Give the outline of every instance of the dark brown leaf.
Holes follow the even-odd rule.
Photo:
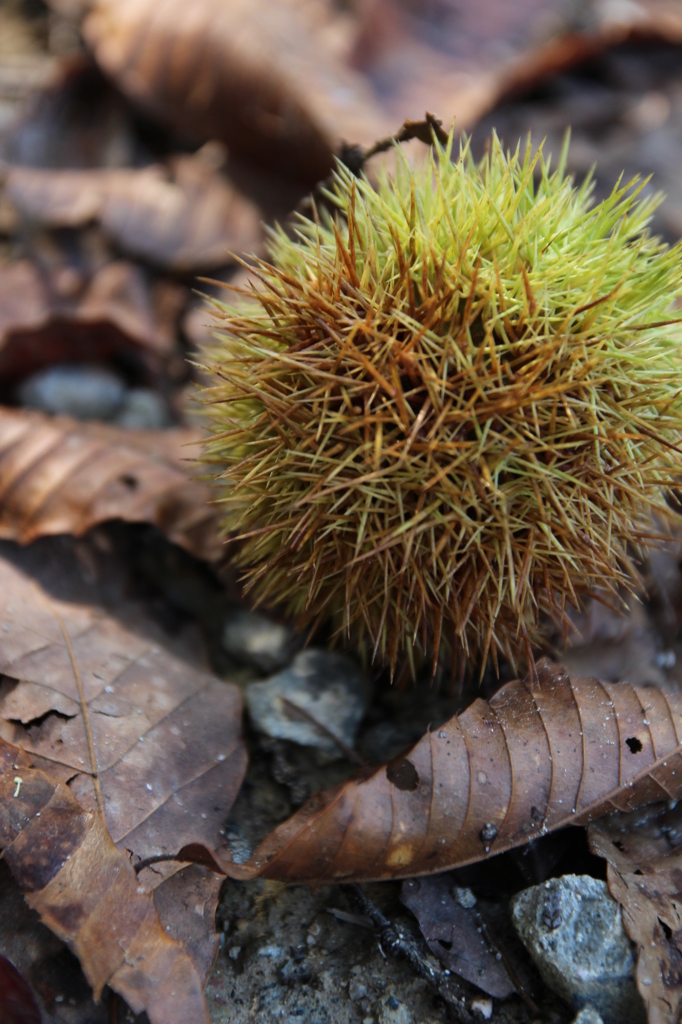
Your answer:
[[[23,259],[0,267],[0,378],[5,382],[15,380],[46,366],[65,361],[102,362],[126,350],[136,352],[155,367],[176,353],[174,322],[180,308],[182,296],[174,303],[166,304],[165,317],[160,315],[141,269],[123,260],[107,263],[88,282],[73,268],[61,267],[52,274],[45,273],[32,261]]]
[[[182,944],[189,954],[203,983],[206,984],[218,952],[218,938],[215,919],[220,890],[225,878],[200,864],[191,864],[165,878],[153,891],[154,902],[162,924],[168,935]]]
[[[100,66],[115,80],[125,93],[182,130],[202,139],[216,138],[225,141],[233,154],[252,159],[311,185],[326,177],[332,166],[333,147],[339,138],[366,145],[395,127],[386,121],[366,80],[342,60],[348,23],[324,3],[299,4],[293,0],[231,0],[197,0],[191,5],[179,0],[97,0],[84,24],[84,34]]]
[[[0,954],[10,959],[30,984],[41,1012],[41,1024],[107,1024],[108,1018],[107,1008],[104,1003],[94,1004],[92,991],[85,978],[79,963],[62,941],[40,922],[39,915],[27,905],[6,864],[3,860],[0,864]]]
[[[638,951],[637,985],[647,1010],[649,1024],[677,1024],[682,1010],[682,804],[672,807],[660,804],[627,814],[616,814],[592,823],[589,829],[590,848],[608,861],[607,881],[612,895],[621,904],[624,928]]]
[[[94,220],[99,221],[110,239],[127,252],[174,271],[199,271],[213,268],[230,261],[230,253],[254,252],[260,247],[262,236],[260,211],[206,160],[198,156],[179,156],[170,160],[167,167],[155,165],[140,169],[49,170],[20,167],[9,168],[6,178],[6,194],[18,211],[26,217],[52,227],[78,227]]]
[[[85,812],[65,785],[33,767],[27,754],[0,738],[0,847],[30,906],[37,910],[43,921],[77,954],[97,999],[106,983],[121,995],[137,1013],[146,1010],[152,1024],[187,1024],[188,1020],[209,1023],[201,980],[183,946],[168,936],[158,917],[151,896],[141,889],[127,854],[116,849],[98,813]]]
[[[18,971],[9,960],[0,955],[0,1020],[5,1024],[41,1024],[40,1012],[30,987]]]
[[[3,133],[2,156],[11,163],[37,167],[84,168],[131,162],[134,154],[133,129],[130,104],[106,79],[86,54],[80,53],[58,62],[52,62],[51,76],[35,77],[20,117]]]
[[[173,541],[201,558],[216,562],[225,551],[218,534],[209,487],[194,478],[193,457],[198,435],[188,430],[150,432],[132,431],[96,423],[78,423],[66,418],[52,418],[28,411],[0,408],[0,538],[27,543],[41,536],[67,533],[81,535],[97,524],[113,519],[154,524]]]
[[[446,968],[474,984],[488,994],[497,998],[506,998],[516,990],[495,950],[486,939],[479,914],[474,907],[462,905],[453,894],[453,879],[446,875],[437,875],[430,878],[404,881],[401,890],[401,902],[416,915],[421,931],[431,951]]]
[[[397,762],[361,770],[350,781],[316,796],[264,840],[248,864],[229,866],[231,876],[320,882],[413,876],[438,872],[487,858],[561,826],[583,824],[610,811],[632,809],[659,799],[677,799],[682,793],[682,693],[659,686],[602,683],[592,679],[570,678],[565,670],[544,660],[538,666],[539,683],[534,689],[528,680],[506,684],[489,702],[478,699],[463,713],[427,735]]]

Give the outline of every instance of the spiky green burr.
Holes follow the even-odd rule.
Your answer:
[[[413,172],[398,151],[398,172],[374,186],[339,166],[328,197],[337,213],[299,221],[295,240],[279,230],[271,239],[270,260],[257,263],[258,287],[243,305],[220,307],[218,342],[204,357],[214,382],[204,395],[215,432],[204,450],[219,483],[226,535],[240,538],[236,556],[259,600],[283,604],[302,621],[332,620],[340,631],[370,642],[374,655],[394,667],[402,656],[446,646],[482,656],[530,654],[547,615],[565,626],[569,606],[595,587],[630,586],[637,576],[632,558],[651,534],[653,515],[668,516],[665,494],[682,473],[681,333],[671,302],[682,289],[682,252],[649,235],[646,226],[660,197],[641,198],[641,186],[619,184],[605,201],[593,205],[589,181],[577,189],[565,173],[565,153],[553,173],[541,152],[506,153],[494,136],[487,154],[477,165],[464,144],[457,159],[437,144],[424,168]]]

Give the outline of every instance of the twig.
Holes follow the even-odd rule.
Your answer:
[[[360,766],[364,765],[364,762],[357,752],[325,725],[316,718],[307,710],[301,707],[294,702],[285,697],[281,697],[282,702],[286,710],[290,711],[295,717],[299,717],[307,721],[311,724],[322,734],[334,742],[343,753],[347,759]]]
[[[388,920],[370,899],[359,884],[344,884],[343,888],[353,909],[372,921],[379,934],[380,949],[385,950],[392,955],[406,960],[414,972],[428,983],[444,1001],[460,1024],[477,1024],[476,1019],[467,1009],[464,996],[458,994],[459,987],[455,979],[438,966],[434,966],[419,948],[414,939],[397,925]]]
[[[540,1017],[540,1010],[523,984],[508,957],[502,943],[498,941],[493,931],[484,919],[481,914],[477,913],[478,920],[482,935],[487,944],[498,952],[504,967],[517,993],[523,1000],[532,1016]]]
[[[446,145],[448,141],[448,135],[442,126],[442,121],[427,111],[423,120],[415,121],[407,119],[396,134],[378,141],[366,150],[356,145],[343,145],[340,155],[341,162],[357,175],[361,173],[367,161],[375,155],[389,150],[396,144],[410,141],[416,139],[427,145],[433,145],[434,138],[442,145]]]
[[[108,1012],[109,1024],[119,1024],[119,998],[115,990],[109,989]]]

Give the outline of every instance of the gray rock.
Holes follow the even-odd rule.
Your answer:
[[[257,729],[271,737],[293,741],[303,746],[314,747],[331,759],[343,756],[338,744],[302,714],[295,712],[298,708],[337,736],[348,746],[353,746],[357,729],[363,715],[369,694],[366,680],[357,665],[345,656],[316,649],[309,649],[298,653],[290,667],[265,681],[250,684],[246,690],[246,703],[252,722]]]
[[[581,1010],[574,1019],[573,1024],[604,1024],[602,1017],[597,1012],[593,1007],[589,1006]]]
[[[61,364],[37,372],[24,380],[17,389],[18,399],[23,406],[52,414],[66,415],[82,420],[111,420],[123,406],[126,389],[125,384],[116,373],[105,367],[80,364]]]
[[[591,1006],[603,1019],[604,1024],[639,1024],[645,1020],[643,1004],[637,992],[634,978],[635,962],[631,945],[623,929],[619,905],[610,896],[606,883],[588,876],[567,875],[520,892],[512,901],[512,918],[517,931],[547,985],[576,1010]]]
[[[116,422],[121,426],[131,429],[162,429],[170,425],[171,419],[167,404],[159,393],[150,389],[142,388],[133,388],[126,393],[124,403],[116,417]]]
[[[358,1001],[364,998],[367,994],[367,989],[366,985],[356,979],[352,979],[349,983],[349,997],[351,1001]]]
[[[265,673],[275,672],[289,664],[303,640],[290,627],[276,622],[262,613],[245,608],[238,608],[227,613],[222,631],[222,645],[226,653],[238,661]]]

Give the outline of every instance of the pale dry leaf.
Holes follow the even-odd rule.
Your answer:
[[[198,480],[193,460],[198,452],[199,433],[188,430],[136,431],[95,423],[83,423],[24,410],[0,408],[0,538],[27,543],[46,535],[65,534],[82,535],[97,524],[113,519],[154,524],[171,540],[202,559],[218,561],[225,550],[219,536],[210,487]]]
[[[153,165],[139,169],[130,168],[78,170],[60,170],[12,167],[6,173],[5,193],[22,216],[52,227],[79,227],[91,221],[99,221],[108,237],[125,251],[160,266],[177,271],[205,271],[229,262],[233,253],[250,253],[259,250],[262,242],[261,215],[259,209],[235,188],[220,172],[199,156],[180,155],[169,160],[167,166]]]
[[[588,832],[591,851],[608,861],[607,880],[611,893],[621,905],[624,928],[637,949],[637,985],[647,1010],[648,1024],[677,1024],[682,1010],[682,826],[682,804],[673,807],[660,804],[627,814],[612,815],[591,824]]]
[[[604,683],[568,675],[565,670],[544,660],[538,664],[538,684],[533,688],[529,680],[512,682],[501,688],[489,702],[478,699],[465,712],[424,736],[409,752],[378,768],[362,769],[346,783],[317,795],[265,839],[248,863],[227,868],[234,878],[262,877],[286,881],[330,882],[406,877],[434,873],[485,859],[554,829],[585,823],[613,810],[629,810],[656,800],[682,796],[682,692],[660,686]]]
[[[226,142],[232,153],[257,161],[311,185],[326,177],[332,166],[334,148],[339,139],[367,145],[391,129],[366,79],[341,59],[342,48],[333,39],[345,33],[344,20],[333,16],[329,5],[283,0],[196,0],[191,6],[180,0],[96,0],[86,18],[83,33],[100,66],[133,99],[182,130],[204,139],[216,138]]]

